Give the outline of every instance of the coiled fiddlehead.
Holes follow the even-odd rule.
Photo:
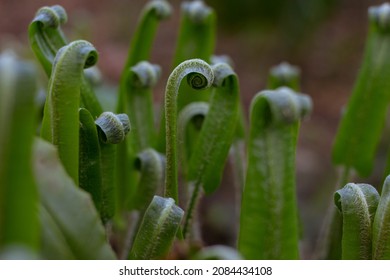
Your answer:
[[[357,184],[349,183],[343,188],[337,191],[334,195],[334,200],[335,204],[342,215],[342,259],[361,260],[365,260],[372,259],[372,232],[375,213],[377,209],[379,200],[379,194],[373,186],[366,184]]]
[[[60,49],[69,43],[61,29],[61,25],[67,21],[67,14],[63,7],[56,5],[49,7],[44,7],[39,10],[29,26],[29,40],[32,50],[44,69],[49,79],[52,74],[53,70],[52,71],[54,61],[57,54]],[[102,112],[102,108],[96,97],[91,85],[83,75],[80,87],[81,89],[81,103],[93,116],[95,118]]]
[[[239,98],[239,89],[238,78],[230,66],[224,63],[220,63],[212,66],[215,78],[213,83],[214,85],[210,102],[210,107],[194,149],[196,152],[191,154],[189,164],[187,180],[194,184],[194,190],[192,194],[187,212],[186,220],[183,232],[185,237],[198,197],[199,188],[203,188],[206,193],[209,194],[215,191],[219,187],[229,150],[232,143],[238,120]]]
[[[307,95],[298,94],[287,88],[281,88],[274,91],[269,90],[258,93],[252,101],[250,112],[250,131],[248,149],[248,164],[247,173],[241,208],[241,216],[238,248],[246,259],[298,259],[298,219],[295,184],[295,154],[299,121],[311,111],[311,100]]]
[[[181,17],[180,28],[174,56],[173,65],[175,67],[186,60],[197,58],[206,61],[208,64],[215,48],[215,38],[216,26],[215,13],[213,9],[204,4],[204,1],[183,1],[181,8]],[[187,105],[193,102],[204,101],[208,101],[210,97],[209,91],[198,93],[187,84],[183,83],[181,87],[181,91],[189,93],[184,95],[179,95],[178,100],[178,113]],[[165,116],[163,111],[160,128],[159,137],[158,150],[164,153],[166,144],[165,141]]]
[[[190,86],[199,89],[203,89],[211,86],[214,78],[213,72],[210,66],[202,60],[198,59],[191,59],[182,63],[175,68],[169,77],[166,88],[165,97],[165,112],[166,120],[165,124],[166,130],[166,151],[167,163],[165,183],[165,197],[172,197],[177,203],[178,195],[178,186],[177,153],[177,98],[179,93],[179,89],[182,79],[187,76],[187,81],[191,83]]]
[[[29,26],[29,39],[32,50],[42,65],[47,75],[50,76],[52,71],[52,65],[57,52],[57,51],[68,43],[61,29],[61,25],[66,23],[67,19],[67,14],[63,7],[56,5],[49,7],[43,7],[39,9]]]
[[[94,121],[97,127],[100,140],[101,162],[102,191],[101,215],[104,223],[114,216],[115,211],[120,206],[120,202],[124,199],[118,188],[116,173],[117,167],[117,160],[116,146],[112,144],[118,144],[120,145],[124,142],[126,134],[130,131],[130,124],[128,116],[125,114],[115,114],[111,112],[104,112]]]
[[[45,106],[44,115],[42,123],[41,136],[52,143],[57,146],[60,158],[66,170],[73,180],[78,184],[78,168],[79,146],[79,120],[80,92],[83,79],[83,68],[91,66],[95,64],[98,57],[95,48],[87,41],[80,40],[71,43],[60,49],[57,54],[53,64],[53,71],[49,83],[49,91]]]
[[[129,117],[125,114],[115,114],[111,112],[104,112],[95,120],[95,124],[99,127],[99,133],[101,141],[106,144],[116,144],[120,143],[124,140],[126,135],[131,129],[130,124]]]
[[[139,259],[143,260],[154,259],[158,259],[166,256],[169,252],[171,246],[178,230],[184,213],[180,207],[176,206],[174,200],[171,198],[165,198],[157,196],[154,196],[152,201],[146,211],[136,236],[131,250],[129,254],[129,259]]]

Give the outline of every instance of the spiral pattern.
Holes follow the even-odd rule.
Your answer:
[[[208,87],[208,79],[203,75],[199,73],[189,73],[187,76],[187,81],[188,83],[193,89],[200,90],[205,88]]]
[[[129,117],[125,114],[115,114],[111,112],[104,112],[96,119],[95,123],[97,126],[99,131],[99,135],[102,142],[108,144],[117,144],[123,141],[126,135],[131,129],[130,124]]]

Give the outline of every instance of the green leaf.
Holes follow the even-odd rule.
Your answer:
[[[54,146],[44,141],[37,139],[34,148],[34,171],[38,186],[40,198],[42,206],[41,216],[45,227],[51,228],[43,230],[42,242],[44,243],[43,248],[43,257],[56,259],[72,257],[76,259],[115,259],[115,256],[106,239],[105,230],[101,223],[100,218],[92,202],[90,195],[75,186],[73,180],[67,175],[58,158],[57,152]],[[52,245],[56,246],[55,250],[49,246],[45,244],[46,240]],[[56,250],[62,248],[61,252]]]
[[[164,156],[159,153],[153,149],[149,148],[139,153],[136,159],[135,163],[136,167],[140,172],[140,177],[135,197],[134,206],[135,208],[140,210],[143,212],[151,202],[154,196],[160,188],[164,183],[164,179],[165,163]]]
[[[129,255],[129,259],[139,259],[143,260],[154,259],[159,259],[165,257],[169,252],[181,222],[184,213],[182,209],[175,205],[174,199],[168,198],[163,198],[155,195],[152,201],[146,211],[136,236],[131,250]]]
[[[35,55],[43,67],[48,77],[50,77],[52,70],[52,65],[58,50],[67,44],[67,40],[61,29],[61,25],[67,22],[67,14],[63,7],[58,5],[55,5],[50,7],[43,7],[38,10],[28,29],[29,41],[32,49]]]
[[[79,110],[80,131],[79,138],[79,186],[87,192],[90,193],[95,206],[98,212],[101,212],[102,198],[102,188],[103,190],[101,171],[101,154],[97,129],[95,121],[89,111],[81,107]]]
[[[239,97],[239,86],[237,76],[231,68],[226,64],[217,64],[212,67],[215,76],[214,81],[215,88],[213,90],[208,113],[202,127],[198,140],[194,149],[196,152],[191,154],[188,173],[188,181],[202,185],[206,193],[212,193],[219,187],[221,180],[224,167],[233,138],[238,119]]]
[[[337,207],[342,214],[343,219],[342,248],[342,259],[372,259],[372,229],[375,213],[378,206],[379,199],[379,195],[375,188],[367,184],[357,184],[349,183],[343,188],[336,192],[334,196],[334,200]]]
[[[188,168],[189,160],[191,155],[194,151],[196,142],[198,138],[205,118],[209,110],[209,104],[206,102],[194,102],[189,104],[180,111],[178,118],[178,143],[180,147],[179,158],[181,165],[181,172],[186,181],[188,177]]]
[[[37,210],[38,196],[36,185],[33,177],[31,159],[33,138],[37,125],[35,101],[35,97],[37,90],[37,77],[34,65],[20,60],[11,52],[4,52],[0,57],[0,183],[0,247],[12,245],[23,246],[29,250],[36,251],[39,246],[39,227]]]
[[[44,7],[39,9],[29,26],[29,42],[35,55],[41,64],[46,74],[50,78],[53,72],[52,68],[59,50],[69,44],[68,41],[61,29],[61,25],[67,22],[67,16],[66,12],[62,6],[56,5],[49,7]],[[80,86],[81,96],[81,104],[87,109],[88,109],[95,118],[102,112],[102,108],[97,98],[96,97],[91,85],[83,74]]]
[[[120,82],[118,103],[117,106],[117,112],[126,112],[126,101],[128,93],[127,77],[129,69],[142,61],[147,61],[149,60],[158,25],[160,21],[166,19],[171,15],[172,11],[170,4],[165,0],[151,0],[145,6],[139,19],[131,44],[121,77]]]
[[[42,123],[41,136],[58,147],[59,155],[64,167],[78,186],[78,170],[79,148],[79,118],[80,96],[81,85],[83,80],[83,69],[95,64],[97,60],[97,53],[95,49],[89,42],[80,40],[73,42],[59,50],[56,56],[51,77],[49,83],[49,94],[45,104],[44,115]]]
[[[388,25],[390,11],[385,3],[383,6],[373,7],[369,9],[370,25],[362,66],[351,96],[340,123],[333,149],[333,160],[335,164],[341,164],[347,167],[353,168],[362,176],[368,176],[371,172],[376,150],[383,130],[390,98],[390,79],[388,79],[390,72],[390,34]]]
[[[115,114],[111,112],[104,112],[94,121],[98,128],[98,132],[100,141],[101,164],[102,192],[101,215],[104,222],[106,222],[115,215],[115,210],[119,207],[118,202],[121,199],[126,199],[120,197],[121,193],[118,192],[116,173],[117,165],[117,156],[116,152],[117,150],[114,144],[119,144],[123,142],[127,134],[131,130],[129,119],[126,114]]]
[[[375,217],[373,225],[373,253],[373,259],[377,259],[388,260],[390,259],[390,205],[390,177],[388,176],[385,180],[382,190],[381,195]]]
[[[298,128],[300,119],[311,111],[311,101],[308,96],[296,93],[286,87],[273,91],[263,91],[257,94],[252,101],[250,115],[250,132],[248,148],[248,164],[246,180],[242,201],[240,226],[238,246],[239,250],[246,259],[298,259],[298,219],[295,183],[295,157]]]

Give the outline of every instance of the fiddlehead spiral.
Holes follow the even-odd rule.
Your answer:
[[[192,183],[194,187],[186,214],[185,222],[183,230],[184,237],[190,228],[190,222],[202,187],[207,194],[214,192],[220,185],[223,171],[230,147],[232,143],[234,134],[238,119],[239,97],[239,90],[238,77],[229,65],[224,63],[220,63],[212,66],[214,76],[212,94],[210,101],[210,108],[204,121],[199,135],[194,148],[189,161],[187,181]]]
[[[58,50],[67,44],[67,41],[60,27],[67,21],[67,15],[63,7],[57,5],[49,7],[44,7],[39,9],[29,26],[29,40],[33,51],[43,67],[47,75],[50,76],[52,67],[52,64]]]
[[[187,80],[198,89],[203,89],[208,87],[212,84],[214,77],[213,71],[207,63],[199,59],[191,59],[179,64],[173,71],[169,77],[166,88],[165,98],[166,134],[166,150],[167,164],[166,173],[165,196],[174,198],[176,202],[178,198],[177,157],[177,98],[179,93],[179,89],[182,79],[188,75],[192,76]]]
[[[45,105],[44,114],[41,131],[41,136],[58,147],[59,156],[69,174],[78,185],[79,130],[79,119],[80,93],[84,77],[84,68],[89,67],[96,63],[98,58],[97,52],[93,46],[88,41],[79,40],[71,43],[61,48],[58,52],[53,63],[53,71],[49,83],[49,93]]]
[[[129,119],[126,114],[115,114],[111,112],[104,112],[95,120],[95,124],[99,127],[99,133],[101,141],[106,144],[117,144],[121,142],[125,139],[126,134],[130,131],[131,128]]]

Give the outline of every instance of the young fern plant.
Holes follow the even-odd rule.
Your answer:
[[[349,183],[343,188],[337,191],[334,196],[334,201],[338,209],[342,214],[342,245],[341,249],[342,255],[342,259],[358,259],[365,260],[372,259],[372,231],[375,213],[377,209],[379,200],[379,195],[375,188],[367,184],[357,184]]]
[[[207,114],[198,137],[194,146],[194,152],[190,156],[186,180],[189,184],[194,186],[190,199],[183,231],[184,238],[189,228],[193,212],[197,210],[195,206],[201,191],[204,190],[206,194],[213,193],[220,185],[224,168],[233,139],[238,120],[239,100],[239,85],[237,76],[230,66],[224,63],[219,63],[212,66],[214,77],[212,93]]]
[[[193,88],[199,90],[204,89],[211,86],[214,79],[214,74],[212,68],[205,61],[198,59],[193,59],[182,62],[174,69],[170,75],[166,86],[165,99],[165,110],[166,142],[166,157],[167,161],[166,165],[165,188],[165,196],[173,198],[178,204],[178,176],[177,133],[178,128],[177,123],[178,108],[177,99],[179,94],[179,90],[182,80],[186,77],[189,85]]]
[[[154,148],[156,141],[156,129],[154,126],[154,109],[153,104],[152,89],[159,79],[160,74],[160,70],[159,66],[148,62],[151,54],[153,43],[158,26],[161,21],[168,18],[172,12],[170,4],[164,0],[154,0],[147,3],[142,12],[135,31],[124,67],[121,76],[119,86],[119,96],[117,102],[117,112],[125,112],[128,114],[133,127],[134,137],[129,138],[117,147],[117,182],[118,194],[121,198],[118,213],[120,216],[125,210],[134,208],[133,202],[137,191],[135,187],[137,174],[134,168],[134,162],[141,151],[148,148]]]
[[[52,73],[52,69],[55,58],[59,49],[68,44],[68,41],[61,29],[61,25],[67,22],[67,14],[63,7],[57,5],[49,7],[44,7],[38,10],[28,29],[30,45],[36,57],[39,61],[48,77],[50,77]],[[88,109],[95,118],[102,113],[102,108],[95,95],[91,86],[83,75],[81,83],[81,104],[87,109]]]
[[[390,5],[386,3],[379,6],[370,7],[368,11],[369,28],[366,43],[362,64],[349,101],[341,119],[332,152],[333,162],[341,166],[341,175],[337,183],[336,189],[347,184],[351,179],[352,171],[356,171],[359,176],[366,177],[370,174],[374,164],[374,160],[384,127],[390,95],[390,84],[387,77],[390,70],[388,52],[390,45],[389,34],[389,25]],[[322,247],[323,258],[330,259],[338,259],[343,257],[343,222],[342,215],[332,206],[329,211],[326,223],[325,243]]]
[[[97,52],[91,44],[85,41],[76,41],[61,48],[58,52],[53,63],[53,69],[49,83],[49,92],[45,106],[44,115],[42,123],[41,134],[42,138],[51,142],[58,147],[59,155],[62,162],[69,175],[72,177],[76,185],[78,185],[78,174],[79,166],[78,162],[79,156],[79,121],[80,95],[80,89],[83,77],[83,71],[85,67],[89,67],[95,64],[97,60]]]
[[[215,40],[216,22],[214,10],[200,0],[194,1],[183,1],[181,8],[181,18],[178,38],[173,60],[173,66],[174,68],[186,60],[197,58],[209,63],[214,52],[215,46]],[[208,101],[210,95],[208,90],[204,90],[202,93],[198,92],[186,83],[182,83],[180,91],[189,93],[184,95],[179,95],[178,100],[178,113],[187,105],[193,102],[202,101]],[[162,112],[159,136],[157,148],[160,152],[165,152],[166,145],[165,114],[165,109]]]
[[[263,91],[257,94],[252,101],[250,113],[250,131],[248,147],[248,165],[246,179],[241,208],[241,218],[238,245],[238,249],[246,259],[298,259],[299,255],[298,248],[298,219],[295,184],[295,152],[298,133],[299,121],[311,111],[311,100],[308,96],[296,93],[288,88],[278,88],[280,89]]]
[[[366,177],[370,174],[372,169],[377,147],[383,130],[386,117],[387,108],[390,101],[390,81],[388,77],[390,73],[390,23],[390,5],[386,3],[380,6],[372,7],[368,10],[369,22],[369,28],[363,60],[362,66],[349,101],[340,123],[333,149],[333,160],[335,164],[342,165],[346,170],[353,169],[361,176]]]

